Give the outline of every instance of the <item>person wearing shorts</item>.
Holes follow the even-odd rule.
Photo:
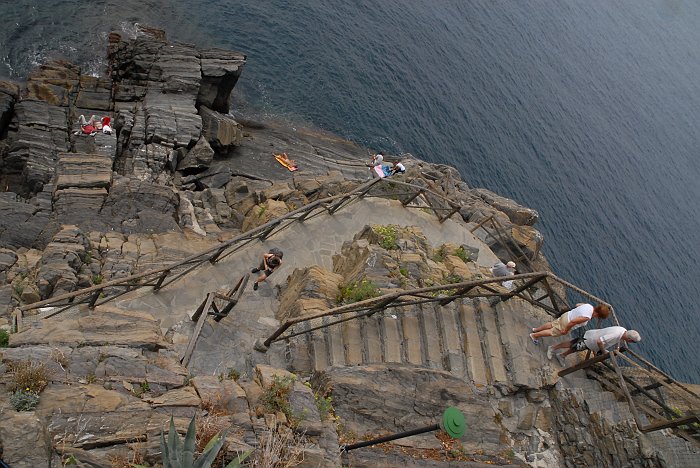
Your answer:
[[[563,314],[558,318],[533,329],[529,336],[534,343],[538,345],[538,338],[545,337],[553,337],[566,335],[571,331],[584,325],[593,318],[606,319],[610,313],[610,309],[607,305],[603,304],[594,307],[590,304],[580,303],[573,309]]]
[[[563,358],[575,352],[586,350],[590,350],[594,352],[603,352],[614,347],[619,348],[621,342],[629,343],[641,341],[641,336],[636,330],[628,330],[619,326],[606,327],[608,328],[588,330],[583,337],[578,337],[569,341],[565,341],[553,346],[550,346],[547,351],[547,357],[551,360],[554,355],[554,351],[560,349],[567,349],[560,356]]]
[[[266,280],[282,263],[283,252],[278,249],[271,249],[270,252],[263,254],[263,257],[260,266],[251,270],[251,273],[256,273],[261,272],[261,274],[255,282],[253,286],[253,290],[257,290],[260,283]]]

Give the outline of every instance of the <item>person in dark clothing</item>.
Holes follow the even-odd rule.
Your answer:
[[[253,286],[253,290],[257,290],[260,283],[266,280],[282,263],[283,252],[279,249],[273,247],[269,252],[264,254],[260,266],[251,270],[251,273],[256,273],[261,272],[261,274],[255,282]]]

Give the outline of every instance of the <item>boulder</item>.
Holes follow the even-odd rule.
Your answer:
[[[50,212],[41,210],[41,208],[16,199],[10,199],[10,197],[0,197],[0,247],[12,249],[36,247],[41,247],[40,239],[49,221]]]
[[[213,161],[214,155],[214,151],[207,141],[207,140],[204,136],[199,139],[194,147],[188,151],[184,158],[177,163],[177,170],[186,174],[194,172],[200,172],[210,166]]]
[[[52,466],[53,450],[51,440],[45,437],[46,426],[35,412],[16,412],[6,406],[0,413],[3,422],[0,426],[0,443],[2,443],[2,460],[13,468],[30,468]]]
[[[286,215],[289,211],[285,203],[286,202],[269,199],[260,205],[255,206],[249,210],[243,222],[242,231],[248,231],[264,224],[276,218]]]
[[[29,75],[26,86],[29,99],[40,100],[52,105],[66,107],[72,104],[78,89],[80,76],[80,68],[72,63],[62,60],[58,60],[40,66]]]
[[[50,325],[40,328],[31,328],[19,333],[12,334],[10,338],[11,346],[24,346],[40,344],[67,345],[97,346],[112,345],[156,350],[168,346],[160,331],[159,322],[148,313],[135,311],[124,311],[104,306],[100,306],[92,315],[79,318],[62,318],[51,320]]]
[[[513,224],[524,226],[533,226],[539,219],[539,215],[537,211],[523,206],[511,199],[505,198],[485,188],[472,189],[472,193],[483,199],[484,201],[498,210],[504,212]]]
[[[179,231],[176,216],[179,198],[175,191],[171,188],[129,178],[116,178],[100,213],[104,220],[109,223],[115,228],[127,233],[138,232],[156,233],[160,232]]]
[[[197,104],[200,108],[204,106],[224,114],[229,113],[230,94],[238,79],[246,62],[246,56],[242,53],[213,48],[200,51],[201,82],[197,98]]]
[[[337,298],[340,286],[344,280],[343,276],[326,270],[319,266],[314,266],[303,269],[295,269],[289,277],[280,297],[280,305],[278,309],[278,320],[283,321],[288,319],[307,315],[329,309],[337,305]]]
[[[88,75],[81,75],[79,81],[79,88],[75,103],[75,106],[82,109],[86,109],[104,111],[109,111],[112,107],[112,101],[111,97],[112,89],[112,81],[109,79],[100,78]]]
[[[248,405],[245,392],[234,380],[228,379],[219,380],[219,378],[214,376],[198,376],[191,380],[203,404],[212,408],[214,412],[221,412],[224,414],[235,414],[248,413]]]
[[[205,106],[200,106],[199,113],[202,118],[202,134],[214,150],[218,152],[223,152],[228,150],[230,146],[240,145],[242,138],[242,127],[231,116],[213,111]]]
[[[474,394],[468,384],[446,372],[404,365],[391,364],[338,368],[333,368],[324,372],[324,378],[332,392],[334,409],[346,431],[352,431],[359,437],[365,434],[392,433],[432,424],[439,420],[446,407],[453,406],[463,412],[470,428],[460,441],[466,450],[480,450],[488,452],[496,452],[510,448],[501,438],[501,430],[494,418],[494,412],[487,400]],[[432,433],[402,439],[394,443],[424,448],[440,448],[440,442]]]

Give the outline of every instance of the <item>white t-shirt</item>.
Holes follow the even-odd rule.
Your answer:
[[[573,309],[568,312],[568,321],[570,322],[577,318],[582,317],[586,317],[590,320],[592,316],[594,309],[593,305],[587,304],[583,304]],[[586,321],[582,324],[578,324],[571,328],[571,330],[577,329],[586,324]]]
[[[400,162],[399,162],[395,164],[395,166],[394,170],[398,172],[405,172],[406,169],[405,169],[404,165]]]
[[[374,156],[373,161],[374,165],[381,165],[383,161],[383,155],[380,153],[379,153]]]
[[[601,329],[588,330],[584,335],[584,340],[587,347],[593,351],[598,351],[599,349],[597,342],[598,339],[602,339],[606,350],[618,345],[622,338],[623,334],[627,331],[625,328],[618,326],[613,326]]]

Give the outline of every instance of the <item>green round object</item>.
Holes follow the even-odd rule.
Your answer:
[[[443,412],[441,428],[451,437],[455,439],[461,438],[466,431],[466,422],[463,413],[455,407],[449,407]]]

